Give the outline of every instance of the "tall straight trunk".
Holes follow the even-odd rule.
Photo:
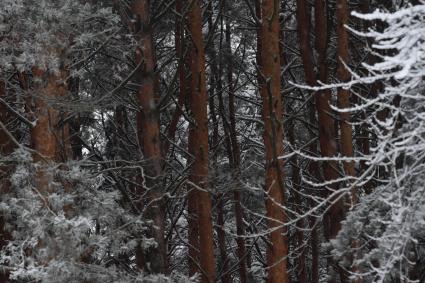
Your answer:
[[[164,237],[164,222],[165,214],[163,206],[162,173],[162,158],[160,136],[160,131],[159,116],[156,99],[156,93],[155,57],[149,11],[149,0],[135,0],[133,3],[133,11],[135,18],[135,32],[138,42],[138,46],[136,50],[136,60],[138,64],[143,60],[141,67],[135,78],[141,84],[138,91],[138,101],[141,108],[138,119],[138,137],[146,164],[144,168],[144,183],[146,187],[146,201],[150,207],[146,209],[147,213],[146,217],[153,222],[151,229],[148,234],[156,240],[156,246],[143,250],[139,247],[137,254],[136,253],[138,267],[152,273],[166,273],[166,249]]]
[[[279,25],[280,29],[279,36],[279,50],[280,58],[279,58],[281,70],[285,68],[286,63],[285,46],[284,41],[285,37],[285,33],[284,29],[285,23],[285,17],[283,16],[285,7],[283,6],[285,5],[283,0],[280,0],[279,17]],[[303,234],[302,230],[296,228],[296,237],[292,238],[293,237],[287,237],[287,254],[289,255],[293,253],[291,249],[292,247],[294,251],[297,249],[297,241],[300,235],[300,233]],[[294,203],[298,207],[296,203],[297,200],[292,192],[287,195],[293,199],[288,199],[287,203]],[[291,271],[296,264],[295,261],[287,261],[287,269]],[[288,125],[288,135],[287,139],[291,144],[295,144],[291,140],[291,125]],[[304,254],[299,254],[297,258],[299,263],[306,262],[301,258],[306,255]],[[298,158],[295,156],[290,159],[290,163],[294,164],[293,160]],[[292,277],[288,274],[288,282],[292,283]],[[284,94],[281,94],[282,100],[286,99],[285,98]],[[295,239],[295,245],[291,245],[291,240],[294,241]],[[291,179],[292,179],[294,185],[294,177],[297,178],[294,174]],[[290,70],[287,70],[289,74],[293,76]],[[299,271],[300,266],[298,265],[297,271]],[[287,120],[292,123],[294,120]],[[297,278],[300,279],[299,276],[297,273]],[[299,224],[303,221],[301,221],[296,224]],[[281,106],[285,108],[285,105]]]
[[[190,48],[190,67],[191,73],[189,102],[193,120],[191,125],[190,136],[190,140],[195,141],[191,144],[194,157],[195,158],[191,172],[191,178],[193,182],[198,188],[195,188],[197,206],[199,228],[200,256],[200,266],[202,270],[202,282],[215,282],[215,267],[214,250],[213,233],[211,211],[212,209],[210,193],[207,191],[208,187],[209,161],[208,128],[207,105],[208,102],[206,88],[205,59],[205,55],[202,31],[202,16],[199,0],[189,1],[190,5],[188,13],[188,23],[190,35],[192,40]]]
[[[168,134],[169,139],[174,138],[175,132],[177,128],[178,121],[183,112],[182,108],[186,98],[190,90],[188,89],[185,71],[190,58],[184,58],[185,37],[184,20],[182,17],[183,13],[183,0],[176,0],[176,36],[175,40],[176,48],[176,52],[179,62],[178,61],[179,83],[179,94],[178,103],[176,111],[171,122]],[[193,276],[198,271],[199,251],[199,245],[198,216],[197,218],[198,211],[197,206],[196,193],[190,185],[189,189],[187,205],[188,214],[187,218],[188,224],[188,262],[187,260],[189,276]],[[189,133],[194,129],[189,129],[188,148],[189,153],[193,156],[194,154],[193,148],[196,141],[194,141],[194,135]],[[169,142],[167,141],[164,153],[168,151]],[[193,181],[191,175],[188,180]],[[191,161],[188,161],[189,166]]]
[[[337,151],[335,124],[335,120],[332,116],[332,111],[330,106],[332,93],[330,89],[316,92],[316,107],[318,112],[319,128],[319,136],[321,152],[322,156],[327,157],[334,157]],[[319,72],[318,77],[321,82],[326,83],[328,78],[328,68],[327,55],[328,39],[327,12],[326,1],[322,0],[315,0],[315,8],[316,46],[316,50],[318,54],[318,61],[317,63]],[[344,218],[345,212],[343,200],[340,198],[331,200],[330,208],[325,218],[325,228],[327,240],[335,238],[341,228],[341,222]],[[324,163],[324,176],[326,181],[334,180],[338,178],[337,163],[333,161],[328,161]],[[337,267],[337,271],[339,271],[342,280],[344,279],[343,270]],[[336,282],[335,276],[331,276],[330,282]],[[339,189],[337,186],[331,186],[331,191]],[[336,265],[330,258],[329,265]]]
[[[66,79],[69,73],[64,69],[56,70],[44,70],[33,66],[32,72],[33,76],[33,87],[32,91],[33,95],[27,100],[26,110],[33,120],[38,122],[30,130],[30,134],[31,146],[33,150],[33,160],[37,165],[33,185],[43,199],[56,192],[60,187],[55,180],[55,170],[53,166],[57,162],[63,162],[70,152],[64,153],[65,150],[70,150],[69,136],[69,132],[65,131],[66,126],[60,124],[61,117],[61,113],[55,108],[54,103],[59,99],[63,99],[68,93],[68,87]],[[46,254],[45,247],[51,244],[54,240],[46,235],[39,238],[37,247],[32,252],[35,256],[39,264],[48,264],[57,254],[55,249],[49,249]],[[64,214],[68,216],[72,209],[72,204],[63,205]],[[20,78],[21,82],[25,89],[29,86],[26,78],[23,74]],[[71,188],[69,183],[63,181],[62,185],[65,192],[69,192]],[[61,56],[61,52],[51,52],[52,56]],[[49,205],[43,201],[43,206]]]
[[[324,90],[316,92],[316,106],[318,114],[319,130],[319,136],[321,155],[325,157],[332,157],[336,155],[337,151],[335,125],[335,121],[332,115],[332,110],[330,106],[332,94],[330,90]],[[320,81],[324,83],[327,81],[328,75],[327,48],[328,41],[326,20],[327,20],[325,1],[321,0],[315,0],[315,4],[316,50],[318,54],[318,61],[317,63],[319,72],[318,76]],[[337,208],[343,203],[337,202],[332,205],[328,216],[331,216],[333,224],[329,224],[333,227],[328,227],[329,237],[335,236],[340,227],[339,223],[344,213]],[[338,178],[337,166],[336,162],[328,161],[324,163],[324,177],[327,182]]]
[[[266,213],[268,220],[269,238],[271,243],[268,247],[267,251],[268,277],[267,281],[271,283],[277,282],[282,283],[288,282],[287,263],[287,244],[285,240],[285,215],[281,205],[284,205],[283,162],[277,158],[283,154],[283,128],[282,124],[283,110],[281,95],[280,74],[279,23],[279,6],[278,1],[270,0],[262,0],[261,7],[262,20],[260,26],[260,35],[261,47],[260,51],[261,63],[260,70],[261,74],[260,93],[263,101],[262,114],[265,130],[263,135],[265,148],[266,161],[266,175],[265,190],[267,195],[266,200]]]
[[[310,36],[311,26],[310,19],[311,17],[309,1],[301,0],[297,0],[297,15],[298,33],[300,45],[301,57],[306,81],[309,86],[314,86],[316,83],[314,67],[312,50],[310,42]],[[314,283],[319,283],[319,263],[318,240],[317,229],[315,223],[315,218],[311,217],[311,222],[314,227],[312,231],[311,238],[312,259],[311,282]],[[312,100],[309,107],[310,124],[314,124],[315,120],[315,114],[314,103]],[[318,176],[318,167],[316,161],[310,161],[309,171],[314,176]],[[311,154],[317,153],[316,152],[317,147],[316,142],[312,142],[309,147]]]
[[[6,194],[10,192],[11,186],[9,178],[11,168],[6,165],[0,167],[0,201],[3,194]],[[6,132],[3,128],[0,128],[0,155],[4,156],[8,155],[12,153],[14,149],[14,145]],[[0,250],[6,245],[10,239],[10,232],[5,229],[6,225],[6,221],[2,214],[0,217]],[[0,122],[6,127],[10,121],[10,115],[6,106],[2,103],[0,103]],[[8,282],[8,271],[0,269],[0,283],[4,283]],[[4,82],[0,79],[0,98],[5,100],[6,92],[6,87]]]
[[[339,80],[343,82],[348,82],[350,79],[350,73],[344,65],[349,63],[349,45],[348,34],[345,25],[348,25],[349,15],[349,9],[347,0],[337,0],[337,7],[336,11],[337,21],[337,41],[338,45],[337,52],[339,56],[337,75]],[[341,143],[341,152],[344,157],[353,157],[354,153],[353,146],[352,127],[350,124],[350,112],[341,112],[340,117]],[[350,93],[348,89],[340,88],[338,90],[338,104],[339,108],[350,108]],[[354,161],[347,161],[343,163],[345,174],[349,176],[355,177],[356,174]],[[351,189],[351,204],[352,206],[358,202],[358,194],[355,187]],[[351,239],[351,246],[353,249],[357,249],[359,245],[359,241],[356,239]],[[357,273],[359,271],[357,266],[353,263],[352,268],[353,273]],[[359,276],[352,281],[354,283],[361,283],[362,281]],[[353,262],[355,259],[353,254],[353,256]]]
[[[228,158],[233,160],[233,176],[236,186],[233,194],[237,236],[236,243],[237,241],[237,251],[239,263],[239,278],[241,283],[247,283],[246,255],[245,240],[244,241],[245,229],[243,221],[243,213],[241,191],[242,186],[241,179],[241,161],[240,150],[237,138],[236,123],[235,96],[233,81],[233,68],[231,44],[231,31],[230,20],[226,16],[226,47],[228,59],[227,62],[227,80],[229,92],[229,101],[228,103],[229,107],[230,129],[230,137],[232,149],[232,155]]]
[[[350,79],[350,73],[344,65],[349,63],[349,49],[348,34],[345,27],[348,23],[348,5],[347,0],[337,0],[336,6],[337,28],[337,40],[338,46],[337,51],[339,57],[337,74],[338,78],[341,82],[348,82]],[[341,152],[344,157],[353,157],[354,154],[353,147],[352,126],[350,124],[350,112],[342,112],[339,114],[340,118],[341,144]],[[338,104],[339,108],[350,108],[350,93],[348,89],[340,88],[338,90]],[[354,177],[355,173],[354,161],[347,161],[343,163],[345,174]],[[357,194],[353,188],[351,196],[352,203],[357,203]]]

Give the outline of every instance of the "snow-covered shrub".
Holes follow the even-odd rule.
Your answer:
[[[31,154],[21,148],[5,160],[16,165],[11,180],[12,190],[2,196],[1,214],[5,216],[12,238],[0,253],[0,265],[10,271],[10,278],[19,282],[35,281],[48,282],[191,282],[190,279],[180,274],[162,275],[149,275],[138,272],[134,265],[134,250],[139,241],[146,248],[157,243],[144,236],[147,227],[141,216],[130,212],[121,205],[122,195],[113,189],[105,189],[102,175],[96,176],[76,164],[69,163],[63,170],[53,164],[42,168],[32,160]],[[41,170],[52,170],[56,184],[54,193],[46,195],[39,191],[34,185],[35,174]]]

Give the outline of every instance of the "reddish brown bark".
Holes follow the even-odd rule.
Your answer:
[[[283,112],[282,101],[280,91],[281,87],[280,82],[279,17],[279,6],[278,1],[268,0],[264,0],[261,4],[261,8],[262,20],[260,26],[260,36],[261,48],[259,53],[261,65],[260,68],[261,75],[260,92],[263,103],[262,115],[265,129],[263,135],[266,154],[266,175],[265,190],[267,195],[266,202],[266,214],[268,218],[268,227],[271,231],[269,235],[271,244],[267,250],[268,277],[267,282],[283,283],[288,282],[287,265],[286,257],[288,248],[284,237],[286,230],[284,227],[285,219],[285,215],[283,209],[279,206],[284,204],[283,165],[282,160],[277,158],[283,154],[283,129],[282,124]]]
[[[138,64],[142,62],[140,70],[136,74],[135,79],[141,84],[138,91],[138,101],[141,108],[138,119],[138,136],[143,155],[145,161],[144,172],[144,181],[146,193],[146,202],[149,206],[146,210],[146,217],[154,222],[148,234],[155,239],[157,246],[143,250],[139,247],[136,254],[136,261],[139,268],[152,273],[166,273],[166,249],[164,237],[164,217],[162,184],[161,180],[162,174],[162,154],[161,149],[159,116],[156,99],[155,53],[152,35],[152,28],[150,23],[149,4],[149,0],[135,0],[132,7],[135,20],[134,30],[138,44],[136,51],[136,61]]]
[[[179,119],[182,114],[182,107],[185,101],[186,92],[189,92],[186,79],[185,69],[187,62],[183,55],[183,47],[185,46],[184,35],[183,20],[181,16],[183,11],[183,0],[176,0],[176,36],[175,40],[176,46],[176,51],[179,62],[178,61],[179,83],[179,92],[178,105],[171,122],[168,133],[168,138],[171,139],[174,137],[178,122]],[[198,214],[196,198],[196,193],[191,186],[188,186],[188,191],[189,189],[187,206],[188,214],[187,221],[188,219],[188,264],[189,276],[193,276],[198,271],[199,251],[199,243],[198,220],[197,214]],[[189,133],[193,129],[189,129],[188,148],[189,153],[193,156],[194,154],[193,150],[194,146],[193,135]],[[167,140],[164,152],[167,152],[170,143]],[[192,161],[192,160],[188,161],[188,167]],[[190,175],[188,180],[193,181]]]
[[[304,72],[306,81],[309,86],[314,86],[316,83],[313,58],[312,50],[310,42],[310,37],[311,25],[310,21],[311,15],[310,10],[310,6],[306,0],[297,0],[297,15],[298,33],[300,45],[301,57],[303,64]],[[311,279],[312,283],[319,283],[319,258],[317,230],[315,217],[310,217],[311,224],[314,225],[311,235],[312,264]],[[310,160],[309,172],[310,170],[311,175],[317,177],[319,170],[316,162]],[[309,107],[310,124],[315,124],[315,114],[314,103],[312,100]],[[316,142],[312,142],[309,147],[311,154],[316,153],[317,146]]]
[[[349,63],[350,56],[349,55],[349,45],[348,34],[345,25],[348,25],[349,11],[347,0],[338,0],[336,4],[337,8],[336,10],[337,22],[337,42],[338,44],[337,53],[339,57],[338,64],[337,75],[340,81],[347,82],[350,80],[350,73],[344,65]],[[352,127],[350,123],[350,112],[341,112],[340,117],[341,143],[341,152],[344,157],[353,157],[354,153],[353,146]],[[338,90],[338,106],[342,109],[350,107],[350,93],[348,89],[340,88]],[[354,161],[343,162],[344,170],[346,175],[354,177],[356,174]],[[358,198],[356,188],[352,188],[351,193],[351,205],[357,204]],[[358,240],[352,238],[351,243],[352,248],[355,249],[359,246]],[[354,265],[351,270],[355,273],[358,272],[358,267]],[[361,283],[362,281],[359,277],[353,280],[354,283]]]
[[[191,73],[189,102],[193,120],[191,126],[190,135],[192,150],[195,159],[191,171],[191,179],[197,187],[194,191],[196,199],[198,205],[197,210],[199,227],[203,227],[199,230],[200,254],[200,266],[202,270],[202,282],[215,282],[215,265],[214,252],[213,233],[211,211],[211,199],[208,190],[209,158],[207,104],[208,102],[206,88],[205,59],[205,55],[202,31],[202,18],[199,0],[191,1],[188,13],[188,23],[190,35],[192,40],[190,48],[190,67]]]
[[[55,192],[58,188],[58,184],[55,179],[54,163],[66,161],[71,152],[69,133],[69,129],[67,124],[62,123],[64,114],[60,112],[55,104],[60,99],[64,99],[68,93],[68,85],[66,80],[68,73],[64,68],[57,70],[45,70],[35,67],[32,69],[33,81],[33,95],[28,98],[26,108],[27,112],[36,123],[30,130],[31,146],[34,150],[33,155],[33,161],[37,163],[34,181],[34,187],[38,192],[44,206],[49,205],[46,197]],[[54,258],[57,254],[55,249],[49,249],[49,254],[38,254],[41,256],[38,260],[40,264],[46,264]],[[50,240],[47,238],[40,238],[37,245],[36,252],[42,251]],[[29,89],[28,78],[23,74],[19,74],[19,79],[24,90]],[[62,184],[64,191],[68,193],[71,189],[70,183],[65,180],[59,180]],[[72,211],[72,205],[68,204],[63,207],[66,216],[69,216]],[[61,52],[52,51],[50,55],[61,57]],[[68,168],[61,163],[59,169],[65,170]]]
[[[324,90],[316,92],[316,106],[318,114],[319,128],[319,137],[321,153],[323,157],[332,157],[336,155],[337,151],[335,127],[335,122],[330,105],[331,99],[331,90]],[[328,75],[327,48],[328,40],[326,20],[327,18],[325,1],[321,0],[315,0],[315,17],[316,21],[315,25],[316,29],[316,48],[318,55],[318,60],[319,80],[324,83],[327,81]],[[343,217],[342,201],[332,203],[329,215],[333,221],[329,228],[329,237],[334,238],[335,237],[340,228],[340,221]],[[337,166],[335,162],[331,161],[324,162],[324,176],[326,181],[334,180],[338,178]]]
[[[32,98],[36,109],[30,109],[31,102],[27,100],[27,110],[37,121],[36,127],[32,128],[31,139],[33,148],[41,154],[34,155],[36,162],[65,162],[72,158],[72,152],[70,130],[69,124],[64,121],[66,113],[59,111],[53,104],[59,99],[64,99],[67,95],[69,90],[69,86],[66,80],[69,73],[64,69],[55,71],[49,70],[45,71],[35,67],[33,68],[34,84],[36,92],[36,96]],[[27,91],[30,88],[28,76],[23,73],[19,73],[18,76],[22,88]],[[43,137],[42,133],[45,129],[49,129],[48,135]],[[52,53],[53,56],[61,56],[61,53]],[[65,189],[69,189],[68,184],[64,183]],[[46,145],[43,141],[44,137],[46,139]],[[66,169],[65,166],[61,166],[61,169]],[[48,152],[48,156],[43,154]]]
[[[349,49],[348,34],[345,27],[348,23],[348,4],[346,0],[338,0],[336,6],[337,26],[338,60],[338,66],[337,73],[338,79],[342,82],[346,82],[350,80],[350,73],[344,65],[349,63]],[[350,123],[350,112],[342,112],[339,114],[340,118],[341,142],[341,152],[344,157],[353,157],[354,153],[353,146],[352,127]],[[338,106],[343,109],[350,107],[350,93],[348,89],[340,88],[338,90]],[[351,176],[355,177],[355,171],[354,162],[347,161],[343,163],[345,174]],[[357,194],[353,188],[351,199],[353,204],[357,202]]]
[[[39,69],[34,69],[33,74],[36,81],[36,97],[33,98],[35,107],[32,111],[37,121],[36,126],[31,129],[31,136],[32,148],[39,154],[34,154],[33,158],[35,162],[39,162],[43,166],[48,166],[50,162],[58,160],[60,147],[58,141],[58,130],[59,112],[51,104],[59,97],[65,96],[68,90],[65,80],[65,72],[53,73]],[[42,167],[36,172],[36,188],[43,194],[49,194],[54,192],[53,172]]]
[[[330,89],[316,92],[316,107],[318,112],[319,130],[319,136],[321,152],[322,156],[327,157],[332,157],[336,155],[337,151],[335,125],[335,121],[332,115],[332,111],[330,106],[332,93]],[[322,0],[315,0],[316,40],[316,50],[318,54],[318,60],[319,80],[326,84],[328,77],[328,68],[327,55],[328,39],[327,12],[326,1]],[[341,228],[341,222],[344,218],[345,212],[343,199],[339,198],[335,198],[331,200],[330,209],[326,216],[325,223],[326,236],[330,239],[334,239]],[[324,162],[324,176],[326,181],[334,180],[338,178],[337,166],[336,162],[330,161]],[[342,270],[337,267],[343,281],[344,277]],[[330,186],[330,190],[338,190],[338,186]],[[337,282],[334,275],[329,282]],[[330,265],[335,265],[334,261],[330,260]]]

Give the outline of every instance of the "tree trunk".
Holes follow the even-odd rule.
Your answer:
[[[347,0],[338,0],[336,4],[337,28],[338,58],[339,56],[337,73],[338,79],[342,82],[348,82],[350,79],[350,73],[344,65],[344,63],[348,65],[349,61],[349,45],[348,34],[344,25],[348,25],[349,13]],[[340,112],[340,119],[341,141],[341,152],[344,157],[353,157],[354,153],[353,146],[352,127],[350,124],[350,112]],[[340,88],[338,90],[338,106],[342,109],[350,107],[350,93],[348,89]],[[354,161],[347,161],[343,163],[345,174],[349,176],[355,177],[356,174]],[[351,207],[358,202],[358,196],[356,188],[351,188]],[[351,246],[354,250],[358,247],[359,243],[357,239],[351,239]],[[359,271],[357,266],[353,264],[352,268],[353,274]],[[363,281],[359,278],[355,278],[352,283],[360,283]]]
[[[211,211],[211,199],[208,191],[209,157],[208,133],[207,100],[206,84],[205,63],[205,54],[203,42],[202,27],[202,18],[199,0],[191,1],[188,13],[188,23],[190,35],[192,40],[190,48],[190,68],[191,72],[189,104],[193,119],[190,132],[192,143],[192,151],[195,159],[192,167],[191,178],[196,186],[195,191],[198,210],[199,233],[200,251],[200,264],[202,271],[202,282],[215,282],[215,265],[214,252],[213,233]]]
[[[60,155],[58,152],[60,149],[58,142],[58,132],[59,112],[50,104],[56,99],[65,96],[68,90],[65,80],[65,72],[61,71],[57,74],[52,73],[38,69],[33,70],[36,86],[36,97],[33,98],[35,107],[33,114],[37,120],[36,126],[31,129],[31,136],[32,148],[39,154],[34,154],[33,158],[35,162],[40,162],[40,165],[45,166],[36,171],[36,186],[42,195],[48,195],[54,191],[53,173],[46,169],[49,163],[56,161]]]
[[[338,58],[339,56],[337,73],[338,79],[342,82],[346,82],[350,80],[350,73],[344,65],[349,63],[349,59],[348,34],[345,27],[348,23],[348,5],[346,0],[338,0],[336,5],[337,27]],[[342,112],[339,114],[340,118],[341,142],[341,152],[344,157],[353,157],[354,154],[353,147],[352,126],[350,124],[350,112]],[[341,109],[350,107],[350,93],[348,89],[340,88],[338,90],[338,105]],[[349,176],[355,176],[355,172],[354,161],[343,162],[345,174]],[[357,203],[357,193],[353,188],[351,198],[352,204]]]
[[[138,136],[145,162],[144,171],[144,181],[147,199],[145,203],[149,204],[146,217],[154,223],[148,234],[155,239],[157,245],[142,251],[140,247],[136,255],[138,267],[152,273],[166,273],[166,249],[164,237],[164,220],[165,216],[163,200],[164,193],[162,186],[162,160],[159,117],[157,106],[155,88],[156,79],[155,70],[155,55],[149,11],[149,0],[135,0],[133,3],[133,11],[135,19],[134,30],[139,44],[136,50],[136,61],[138,64],[143,61],[141,68],[136,74],[136,79],[141,85],[138,91],[138,98],[141,109],[138,119]]]
[[[269,236],[271,244],[268,248],[267,252],[268,258],[268,282],[272,283],[276,282],[283,283],[288,282],[287,265],[287,244],[284,237],[286,230],[283,226],[285,222],[285,217],[284,210],[279,206],[284,204],[283,161],[277,158],[283,154],[283,128],[282,124],[283,112],[282,102],[280,90],[280,78],[279,19],[279,6],[278,1],[270,0],[264,0],[261,4],[261,8],[262,20],[260,26],[260,39],[261,43],[260,56],[261,64],[260,69],[261,75],[260,92],[263,103],[262,115],[265,129],[263,136],[266,153],[266,175],[265,190],[267,195],[266,200],[266,213],[268,220],[268,227],[271,231]]]
[[[189,61],[188,57],[186,61],[183,50],[185,46],[184,25],[184,19],[182,18],[183,12],[183,0],[176,0],[176,40],[175,38],[176,46],[176,51],[179,62],[178,61],[179,83],[179,95],[177,108],[172,120],[168,133],[168,138],[170,139],[174,137],[178,121],[183,112],[182,108],[189,90],[187,84],[185,71]],[[187,265],[188,263],[189,276],[195,275],[198,270],[199,252],[199,240],[198,221],[197,196],[192,186],[188,186],[188,196],[187,207],[188,213],[187,217],[188,225],[188,258]],[[193,130],[189,128],[188,147],[189,152],[193,157],[194,153],[193,149],[194,139],[194,135],[189,133]],[[168,151],[169,140],[168,142],[167,140],[164,153]],[[189,167],[191,164],[191,160],[187,162]],[[188,180],[193,181],[191,175]],[[185,106],[189,109],[189,104]]]
[[[316,107],[318,112],[319,128],[319,136],[321,152],[322,156],[327,157],[334,157],[337,152],[335,125],[335,121],[332,115],[332,111],[330,106],[332,93],[330,89],[316,92]],[[328,71],[327,52],[328,40],[327,11],[326,2],[323,0],[315,0],[316,50],[318,54],[318,62],[319,78],[321,82],[326,83],[328,78]],[[327,240],[335,238],[341,228],[341,222],[344,218],[345,212],[343,199],[333,198],[329,211],[325,217],[325,230],[327,230]],[[328,161],[324,163],[324,176],[326,181],[334,180],[338,178],[337,163],[333,161]],[[341,275],[341,280],[345,279],[341,268],[336,268]],[[339,188],[335,185],[330,187],[331,192]],[[329,282],[337,282],[334,275]],[[328,264],[333,265],[336,264],[330,259]]]
[[[309,1],[301,0],[297,0],[297,15],[298,33],[300,45],[301,57],[303,64],[304,72],[306,81],[309,86],[314,86],[316,83],[313,58],[312,49],[310,42],[310,37],[311,25],[310,21],[311,17]],[[311,236],[312,261],[311,280],[312,283],[319,283],[319,257],[317,231],[315,223],[316,221],[314,216],[310,218],[312,225],[314,225]],[[317,164],[315,161],[310,160],[309,170],[311,175],[317,177],[319,176],[318,172],[319,172]],[[315,124],[315,116],[314,101],[311,101],[309,108],[310,123]],[[309,147],[310,153],[312,154],[316,153],[317,147],[316,142],[312,142]]]

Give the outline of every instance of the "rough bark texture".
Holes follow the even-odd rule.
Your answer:
[[[337,149],[334,117],[332,116],[333,112],[330,106],[331,98],[331,90],[324,90],[316,93],[316,106],[318,114],[320,147],[322,156],[327,157],[331,157],[336,155]],[[328,65],[326,57],[328,37],[327,39],[326,10],[325,1],[321,0],[316,0],[315,3],[316,48],[318,55],[318,61],[317,63],[319,71],[319,80],[324,83],[327,81],[328,73]],[[337,163],[330,161],[324,163],[324,177],[326,181],[338,179],[338,174],[336,164]],[[331,221],[335,224],[330,227],[329,234],[335,236],[340,227],[334,227],[337,225],[338,219],[342,219],[343,214],[338,211],[339,201],[338,203],[333,204],[329,215],[336,216],[336,221]]]
[[[149,4],[149,0],[135,0],[133,3],[133,12],[135,19],[134,32],[139,43],[136,52],[136,63],[142,62],[141,67],[135,78],[141,85],[138,91],[138,97],[140,109],[138,120],[138,136],[145,162],[144,171],[144,183],[147,197],[146,202],[149,206],[146,210],[146,217],[154,222],[148,236],[153,237],[158,245],[151,247],[146,250],[139,249],[136,255],[138,267],[152,273],[166,273],[166,249],[164,237],[164,217],[162,183],[161,179],[162,175],[162,158],[160,136],[159,115],[156,100],[155,85],[156,81],[155,68],[155,60],[154,45],[152,35],[152,28],[150,23]]]
[[[179,89],[178,108],[175,113],[169,129],[168,136],[169,139],[173,138],[177,128],[178,120],[183,112],[182,108],[187,96],[190,92],[188,85],[189,82],[186,78],[185,71],[190,58],[185,58],[183,50],[185,46],[184,24],[184,20],[181,15],[183,11],[183,0],[176,0],[176,40],[176,51],[179,62],[178,66],[179,78]],[[187,207],[188,213],[187,217],[188,225],[188,258],[187,262],[188,266],[189,276],[193,276],[198,272],[199,252],[199,239],[198,224],[197,195],[193,188],[189,184],[188,189],[188,196]],[[189,133],[194,129],[189,129],[188,146],[188,151],[193,157],[194,153],[193,149],[194,140],[194,135]],[[168,151],[169,142],[167,140],[164,153]],[[191,165],[192,160],[188,160],[187,165]],[[192,177],[190,175],[188,180],[193,181]],[[188,108],[191,106],[187,104],[186,107]]]
[[[297,15],[298,33],[300,45],[301,57],[306,81],[309,86],[314,86],[316,83],[313,58],[312,49],[310,42],[310,37],[311,25],[310,21],[311,17],[309,1],[301,0],[297,0]],[[319,283],[319,257],[317,231],[315,223],[316,222],[315,217],[311,217],[311,224],[315,226],[312,231],[311,239],[312,259],[311,282],[314,283]],[[316,162],[310,160],[309,172],[314,176],[318,176],[318,167]],[[309,107],[310,123],[315,124],[315,116],[314,101],[312,100]],[[312,155],[317,152],[317,144],[314,142],[310,144],[309,149]]]
[[[266,175],[265,190],[267,195],[266,200],[266,214],[268,218],[268,227],[271,231],[269,236],[271,244],[267,249],[268,277],[268,282],[277,282],[282,283],[288,282],[288,277],[286,263],[287,249],[288,249],[284,234],[286,230],[283,225],[285,222],[284,210],[279,206],[284,204],[283,167],[282,160],[277,158],[283,154],[283,128],[282,124],[283,112],[282,101],[280,91],[280,70],[279,29],[279,6],[278,1],[268,0],[263,0],[261,6],[262,20],[260,26],[260,38],[261,44],[260,55],[261,59],[260,74],[261,78],[260,91],[263,103],[262,115],[265,129],[263,135],[266,154]]]
[[[348,0],[338,0],[336,12],[337,20],[337,44],[338,42],[337,52],[339,56],[337,74],[339,81],[346,82],[350,80],[350,74],[344,64],[348,64],[350,59],[349,52],[349,45],[348,34],[345,25],[348,25],[349,15]],[[353,157],[354,153],[353,144],[352,127],[350,123],[350,112],[341,112],[340,117],[341,145],[341,152],[344,157]],[[338,106],[342,109],[350,107],[350,93],[348,89],[338,88]],[[355,177],[356,174],[354,161],[343,162],[345,174],[346,175]],[[356,188],[352,188],[351,193],[351,206],[355,205],[358,201],[358,194]],[[351,239],[351,245],[354,250],[360,245],[357,239]],[[359,273],[358,267],[354,264],[351,270],[355,273]],[[363,281],[359,278],[352,280],[353,283],[360,283]]]
[[[192,40],[190,48],[190,67],[191,73],[189,102],[193,120],[190,132],[192,143],[193,154],[195,159],[191,172],[191,178],[196,186],[204,190],[195,189],[196,199],[198,206],[198,217],[199,229],[200,255],[200,264],[202,271],[202,282],[215,282],[215,265],[214,252],[213,233],[211,213],[211,199],[208,190],[209,158],[207,105],[208,102],[206,88],[205,59],[205,55],[202,31],[202,18],[199,0],[191,1],[188,14],[188,22],[190,35]]]
[[[337,28],[338,58],[339,56],[337,74],[339,81],[346,82],[350,80],[350,73],[344,65],[349,63],[349,49],[348,34],[345,27],[348,23],[348,5],[346,0],[338,0],[336,12],[337,20]],[[354,153],[353,150],[353,146],[352,127],[350,123],[350,112],[343,112],[339,114],[340,118],[341,142],[341,152],[344,157],[352,157]],[[350,108],[350,93],[348,89],[340,88],[338,90],[338,104],[339,108]],[[354,162],[343,162],[345,174],[351,176],[355,177],[355,171]],[[351,200],[353,204],[357,202],[357,194],[353,189]]]
[[[36,174],[36,188],[43,194],[50,194],[55,190],[53,182],[53,173],[45,167],[52,161],[57,161],[60,155],[58,152],[61,148],[58,141],[59,113],[52,105],[56,98],[65,96],[68,92],[68,88],[64,79],[66,74],[62,71],[56,74],[38,69],[34,69],[35,87],[36,96],[33,98],[35,107],[32,113],[37,120],[36,126],[31,129],[31,136],[32,148],[38,153],[33,156],[34,161],[40,163],[40,167]]]

